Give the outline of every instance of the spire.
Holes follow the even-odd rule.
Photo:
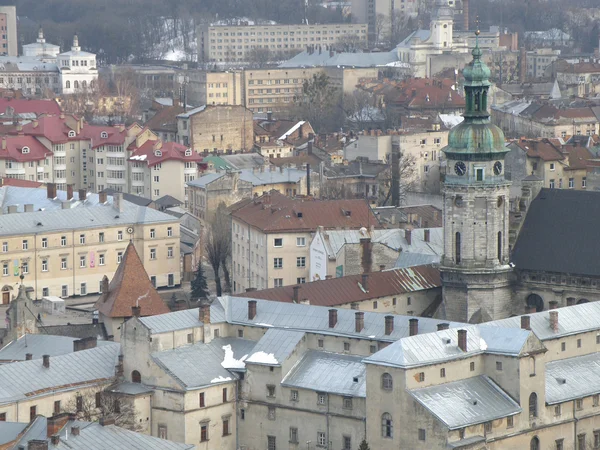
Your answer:
[[[45,40],[42,26],[40,25],[38,32],[38,37],[37,42],[42,44],[45,43]]]
[[[76,52],[81,50],[81,49],[79,45],[78,38],[77,34],[75,34],[73,40],[73,45],[71,49],[72,51]]]

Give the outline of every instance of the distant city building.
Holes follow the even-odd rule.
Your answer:
[[[18,52],[17,29],[17,15],[15,6],[0,6],[0,27],[1,31],[0,36],[0,55],[13,56],[17,56]]]

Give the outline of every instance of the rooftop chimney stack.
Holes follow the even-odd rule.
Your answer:
[[[447,323],[439,323],[437,326],[437,331],[440,331],[449,329],[449,324]]]
[[[521,316],[521,329],[526,330],[531,330],[530,323],[530,316],[528,315],[525,315]]]
[[[56,184],[54,183],[47,183],[47,197],[48,199],[52,199],[56,198]]]
[[[132,316],[136,317],[140,317],[141,311],[141,307],[139,306],[132,306]]]
[[[549,308],[550,310],[557,309],[558,307],[558,301],[554,300],[553,300],[549,302]]]
[[[418,334],[418,319],[414,318],[410,318],[412,319],[409,319],[409,334],[410,336],[414,336]]]
[[[459,330],[458,331],[458,346],[463,352],[467,352],[467,330],[461,329]]]
[[[294,303],[298,303],[299,299],[299,291],[301,287],[299,286],[293,286],[293,301]]]
[[[385,335],[391,335],[394,330],[394,316],[390,315],[386,315],[384,319],[385,319]]]
[[[85,201],[87,197],[87,190],[82,188],[78,190],[79,197],[79,201]]]
[[[424,242],[430,242],[430,230],[428,229],[424,229]]]
[[[27,450],[48,450],[48,441],[45,439],[41,440],[29,440],[27,444]]]
[[[107,199],[107,193],[105,192],[101,192],[97,195],[99,195],[99,203],[103,204],[106,203]]]
[[[204,303],[200,305],[199,310],[199,321],[203,323],[204,324],[210,324],[211,320],[210,311],[210,304],[206,304]]]
[[[408,245],[411,245],[412,231],[411,229],[405,229],[405,240],[406,240]]]
[[[67,187],[67,201],[69,201],[73,199],[73,186],[72,184],[68,184]]]
[[[248,318],[249,320],[253,320],[256,316],[257,312],[257,301],[255,300],[249,300],[248,303]]]
[[[363,273],[362,276],[362,283],[361,283],[364,290],[367,292],[369,291],[368,280],[369,276],[367,273]]]
[[[384,271],[386,267],[384,264],[380,264],[379,269],[380,267],[380,271]]]
[[[336,326],[337,322],[337,310],[335,309],[330,309],[329,312],[329,328],[333,328]]]
[[[558,311],[554,310],[550,310],[552,311],[549,311],[549,316],[550,328],[551,328],[553,332],[558,332],[559,327],[558,316]]]
[[[102,293],[106,295],[108,295],[109,289],[109,280],[107,276],[105,275],[102,279]]]
[[[48,354],[44,355],[43,356],[43,367],[45,368],[49,368],[50,366],[50,355],[46,355]]]
[[[33,357],[32,353],[26,353],[25,358],[26,361],[31,360],[32,360],[32,355]]]
[[[74,436],[79,436],[80,432],[80,430],[79,426],[75,426],[71,427],[71,434]]]
[[[361,332],[364,328],[364,312],[356,312],[355,315],[355,330],[357,333]]]

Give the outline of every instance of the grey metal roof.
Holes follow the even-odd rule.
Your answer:
[[[153,389],[148,387],[141,383],[126,382],[122,382],[106,390],[112,392],[116,392],[129,395],[137,395],[147,393],[152,393]]]
[[[20,449],[22,445],[26,449],[30,440],[46,439],[47,431],[47,418],[44,416],[38,415],[34,420],[29,426],[27,430],[15,444],[13,447],[15,449]]]
[[[248,358],[244,362],[249,363],[272,365],[281,365],[290,355],[295,349],[304,336],[305,332],[280,329],[270,328],[260,340],[256,344]],[[271,356],[271,358],[264,358],[265,354]]]
[[[137,319],[148,328],[152,333],[156,334],[197,327],[203,325],[199,320],[199,308],[184,310],[159,315],[143,317]],[[211,306],[211,323],[222,323],[225,319],[223,307],[219,301],[214,301]]]
[[[411,395],[434,416],[451,430],[482,423],[517,414],[522,408],[487,376],[479,376],[454,382],[417,389],[409,390]]]
[[[396,48],[405,47],[410,47],[414,38],[416,41],[417,39],[423,41],[427,41],[431,35],[431,31],[428,29],[418,29],[413,32],[402,41],[402,42],[398,44]]]
[[[166,351],[153,353],[151,358],[168,373],[185,389],[195,389],[207,386],[229,382],[238,378],[235,374],[229,371],[222,366],[225,356],[225,346],[231,346],[234,358],[239,361],[243,361],[252,350],[257,342],[236,338],[216,338],[206,345],[202,342]]]
[[[11,422],[0,422],[0,445],[8,443],[14,441],[18,436],[28,425],[27,423]]]
[[[205,187],[209,184],[218,179],[225,176],[226,172],[216,172],[214,173],[209,173],[188,182],[187,183],[188,186],[199,187]]]
[[[559,403],[600,393],[600,353],[594,353],[588,355],[555,361],[547,363],[545,367],[545,389],[546,403],[550,404]]]
[[[600,302],[590,302],[559,309],[555,310],[558,314],[558,331],[554,332],[550,326],[548,310],[536,313],[529,314],[531,330],[541,340],[557,339],[569,335],[582,333],[587,331],[600,330]],[[485,323],[486,326],[495,326],[509,328],[520,328],[520,317],[513,317],[505,319]]]
[[[451,449],[470,448],[471,445],[476,444],[481,442],[485,442],[485,437],[479,435],[473,436],[457,441],[447,443],[447,447]]]
[[[402,252],[399,256],[394,265],[395,268],[406,268],[424,265],[429,264],[439,264],[441,260],[441,256],[437,255],[426,254],[406,252]]]
[[[181,114],[178,115],[177,118],[183,118],[187,119],[191,117],[191,116],[195,114],[203,111],[206,109],[206,105],[203,105],[198,107]]]
[[[310,331],[333,335],[366,338],[381,341],[395,341],[409,335],[409,316],[394,315],[394,329],[391,335],[385,335],[385,316],[390,314],[369,312],[364,311],[364,329],[360,332],[355,331],[355,311],[350,309],[337,308],[337,325],[333,328],[329,328],[329,307],[291,303],[277,302],[266,300],[224,296],[217,299],[223,305],[225,312],[225,318],[228,323],[280,328],[302,331]],[[437,324],[448,321],[425,318],[419,318],[419,333],[430,333],[437,330]],[[257,304],[257,313],[253,320],[248,319],[248,300],[255,300]],[[451,327],[464,327],[462,323],[449,322]]]
[[[359,52],[355,53],[351,52],[335,52],[330,56],[329,51],[308,53],[304,51],[279,65],[280,68],[334,66],[363,67],[371,67],[384,66],[391,63],[398,62],[399,59],[397,51],[383,52]]]
[[[120,345],[116,343],[108,343],[103,346],[50,358],[50,368],[44,368],[40,360],[17,362],[0,366],[0,404],[12,403],[26,397],[30,398],[38,391],[57,391],[74,389],[73,385],[81,386],[101,379],[111,379],[115,374],[115,369],[120,351]]]
[[[57,63],[46,63],[34,57],[16,56],[0,56],[0,72],[7,72],[17,71],[22,72],[54,72],[59,73],[59,69]]]
[[[366,367],[360,356],[347,355],[309,350],[284,378],[281,383],[282,386],[299,388],[347,396],[360,397],[366,397]]]
[[[306,171],[293,168],[284,168],[280,170],[269,170],[262,172],[249,169],[243,169],[239,170],[239,174],[240,180],[248,182],[255,186],[284,183],[286,182],[297,183],[306,175]],[[214,181],[224,176],[225,172],[217,172],[204,175],[187,183],[188,186],[204,187]]]
[[[458,346],[458,328],[453,328],[432,333],[425,333],[403,338],[397,341],[365,359],[365,363],[405,368],[433,364],[483,353],[493,353],[511,355],[518,355],[526,342],[530,332],[519,328],[500,331],[491,327],[481,326],[462,326],[461,328],[467,330],[467,351],[462,351]],[[419,318],[419,328],[423,319]]]
[[[221,155],[220,158],[231,166],[235,167],[237,169],[251,169],[255,167],[265,166],[265,163],[268,164],[268,158],[264,157],[258,153],[240,153],[242,154],[225,155]]]
[[[2,213],[6,215],[9,205],[18,207],[18,212],[24,212],[24,204],[33,204],[33,211],[44,210],[46,211],[63,209],[63,202],[67,201],[67,191],[56,191],[56,198],[47,198],[47,188],[32,188],[12,186],[2,186],[0,189],[0,204],[2,207]],[[84,202],[80,201],[78,191],[74,191],[72,200],[69,203],[69,208],[84,208],[95,207],[99,205],[99,194],[88,193]],[[113,199],[112,195],[108,195],[106,204],[113,204]]]
[[[0,234],[7,236],[59,231],[103,228],[122,225],[172,222],[176,220],[174,217],[147,207],[138,206],[128,202],[123,202],[123,211],[119,212],[110,205],[98,205],[93,208],[78,208],[28,212],[0,215]]]
[[[61,336],[38,334],[27,334],[11,342],[0,350],[0,361],[25,361],[27,353],[31,353],[34,360],[38,359],[45,355],[56,356],[71,353],[73,352],[73,343],[77,338]],[[107,344],[107,341],[98,341],[98,346]]]
[[[69,421],[65,427],[60,431],[60,444],[52,446],[53,450],[142,450],[188,450],[195,449],[196,445],[179,443],[127,430],[123,428],[113,425],[103,426],[96,422],[91,423],[89,422]],[[70,431],[73,426],[79,426],[80,430],[80,435],[73,435]]]

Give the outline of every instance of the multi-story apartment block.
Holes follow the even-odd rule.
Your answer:
[[[23,273],[32,289],[32,297],[85,295],[100,292],[102,278],[106,275],[113,276],[130,241],[134,244],[147,272],[155,286],[172,286],[180,284],[179,223],[176,217],[122,200],[122,195],[88,194],[84,189],[74,193],[70,187],[66,192],[56,190],[56,184],[48,183],[47,189],[36,189],[7,186],[1,188],[3,195],[3,213],[0,217],[2,232],[0,257],[2,261],[3,295],[8,294],[5,300],[9,300],[12,286],[19,281],[19,276]]]
[[[310,270],[310,242],[313,234],[320,225],[325,229],[340,227],[355,229],[363,227],[378,226],[378,221],[365,200],[335,200],[325,201],[294,199],[273,191],[253,201],[241,203],[239,207],[233,207],[232,218],[232,263],[233,291],[238,294],[249,288],[264,289],[268,287],[280,287],[286,285],[303,283],[309,280]]]
[[[267,24],[263,25],[213,25],[209,24],[199,27],[197,37],[199,52],[199,59],[204,62],[216,61],[221,62],[244,62],[251,59],[253,50],[264,49],[275,55],[296,52],[300,52],[308,46],[324,46],[335,45],[350,38],[363,45],[367,43],[367,24],[361,23],[359,24],[320,24],[308,25],[304,24],[292,25]]]
[[[539,48],[526,53],[527,75],[528,78],[532,79],[547,78],[546,69],[555,61],[560,57],[561,50],[556,50],[549,48]]]
[[[12,56],[16,57],[18,54],[17,27],[17,15],[15,6],[0,6],[0,55]]]
[[[192,104],[199,105],[218,105],[222,104],[237,105],[243,105],[242,79],[244,72],[243,70],[230,70],[222,72],[212,71],[188,71],[189,80],[187,87],[187,101]]]
[[[227,105],[205,105],[177,115],[177,135],[180,143],[193,149],[198,152],[207,152],[212,151],[223,153],[237,151],[250,151],[253,145],[254,137],[252,112],[243,106]]]

